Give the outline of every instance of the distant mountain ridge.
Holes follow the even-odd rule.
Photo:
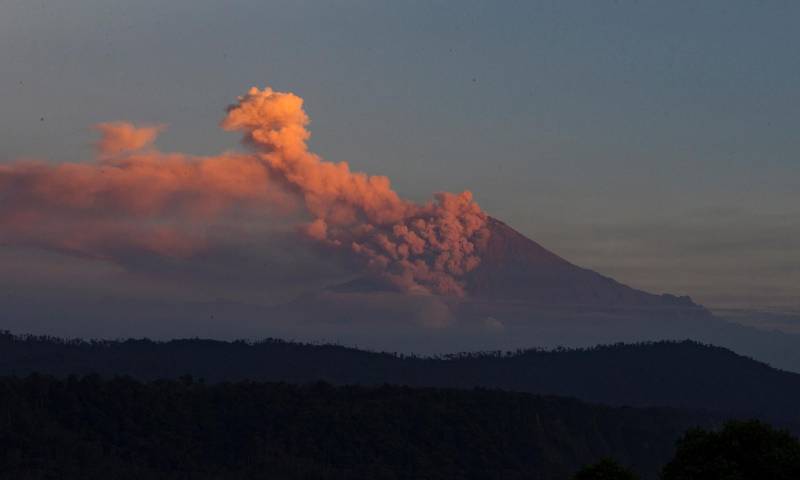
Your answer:
[[[687,341],[613,345],[580,350],[522,351],[509,354],[490,353],[466,354],[444,357],[418,357],[370,352],[333,345],[311,345],[272,340],[254,343],[205,340],[175,340],[164,343],[142,340],[86,342],[61,340],[47,337],[19,337],[7,333],[0,336],[0,375],[24,375],[35,372],[64,376],[74,374],[129,375],[140,379],[175,378],[188,374],[214,382],[236,380],[282,381],[292,383],[307,383],[321,380],[337,384],[381,385],[385,383],[414,386],[464,388],[483,387],[541,394],[561,395],[617,406],[660,406],[708,410],[728,414],[753,415],[769,420],[800,422],[800,374],[785,372],[724,349]]]

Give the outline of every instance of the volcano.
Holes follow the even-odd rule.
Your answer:
[[[519,301],[532,304],[602,307],[676,307],[701,308],[690,297],[667,294],[658,295],[635,289],[596,272],[573,264],[520,233],[500,220],[489,216],[487,223],[490,233],[489,241],[482,253],[480,266],[463,276],[466,287],[467,295],[470,299],[496,301]],[[379,278],[365,276],[330,288],[336,292],[359,292],[396,291],[396,287]]]

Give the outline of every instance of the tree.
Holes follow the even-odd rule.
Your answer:
[[[638,477],[632,472],[610,458],[605,458],[596,463],[586,466],[573,476],[573,480],[637,480]]]
[[[677,443],[677,449],[674,459],[665,466],[663,472],[662,480],[693,480],[698,479],[743,480],[755,479],[772,480],[791,480],[800,478],[800,442],[785,430],[777,430],[766,424],[756,420],[748,421],[733,421],[726,423],[720,431],[709,431],[701,429],[691,429]]]

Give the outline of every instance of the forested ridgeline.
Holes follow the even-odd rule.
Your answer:
[[[647,478],[653,478],[673,454],[675,441],[690,427],[719,425],[721,418],[695,412],[672,409],[617,408],[593,405],[571,399],[479,389],[473,390],[428,389],[390,386],[368,387],[249,382],[205,384],[187,378],[143,383],[129,378],[71,377],[63,379],[35,374],[26,378],[0,377],[0,477],[19,479],[59,478],[104,479],[190,478],[195,479],[250,478],[289,479],[566,479],[582,466],[610,456]]]
[[[622,344],[575,350],[494,352],[425,358],[370,352],[333,345],[312,345],[273,340],[251,343],[191,339],[160,342],[145,340],[108,341],[66,341],[49,337],[17,336],[6,333],[0,336],[0,375],[23,375],[40,372],[62,377],[73,374],[129,375],[142,380],[179,377],[188,373],[207,382],[252,380],[306,383],[321,380],[336,384],[380,385],[385,383],[401,385],[467,388],[478,386],[516,391],[569,396],[589,401],[621,406],[663,406],[712,410],[740,415],[752,415],[772,421],[796,423],[800,414],[800,375],[778,370],[725,349],[691,342],[662,342],[628,345]]]

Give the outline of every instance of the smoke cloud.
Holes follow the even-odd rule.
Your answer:
[[[356,261],[371,274],[404,291],[459,296],[465,292],[461,277],[480,263],[480,252],[488,239],[487,218],[468,193],[438,193],[430,203],[418,204],[400,198],[386,177],[352,172],[346,162],[328,162],[307,150],[309,120],[300,97],[293,94],[253,88],[229,107],[221,125],[222,129],[242,132],[250,152],[203,157],[157,151],[152,144],[165,127],[118,122],[95,125],[100,134],[96,158],[88,162],[55,164],[22,161],[0,166],[0,243],[36,247],[115,262],[131,252],[144,252],[160,256],[189,258],[214,246],[208,230],[223,218],[243,212],[267,222],[279,215],[302,215],[308,219],[296,228],[301,235],[323,247],[333,249]]]
[[[101,134],[101,138],[96,145],[98,151],[101,155],[108,156],[114,156],[129,151],[139,150],[151,145],[155,140],[158,135],[165,128],[162,126],[142,126],[138,127],[126,122],[111,122],[98,124],[94,128]]]

